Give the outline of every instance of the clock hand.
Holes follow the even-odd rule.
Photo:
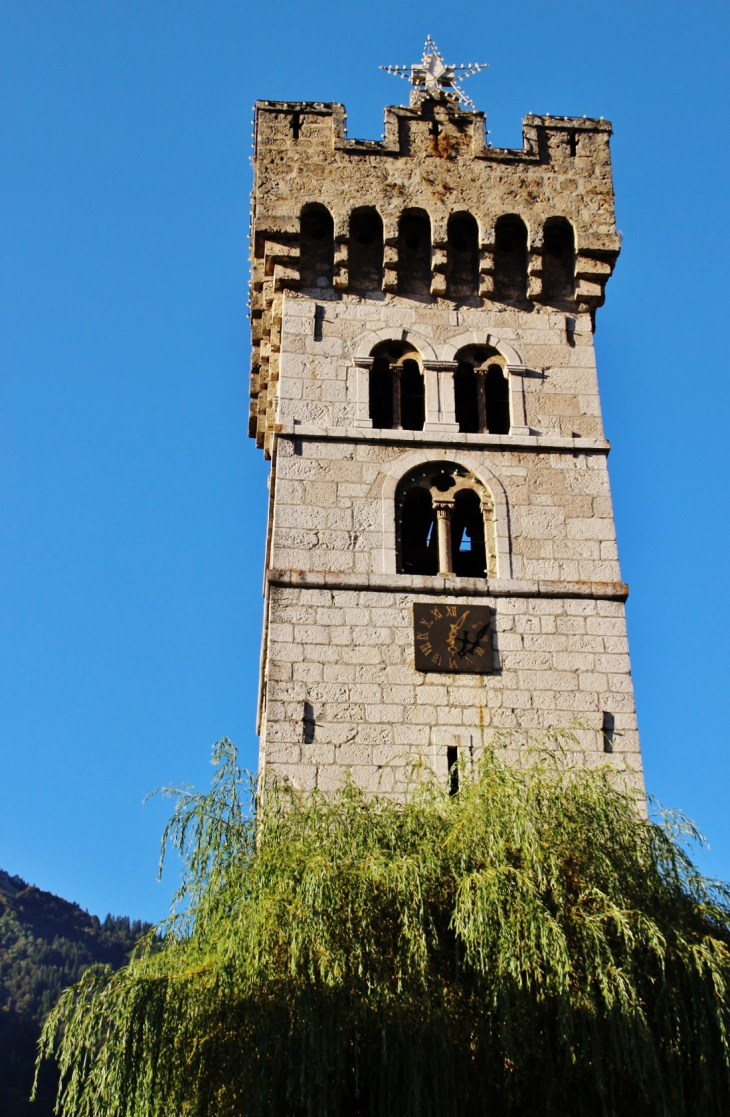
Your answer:
[[[461,635],[460,640],[462,645],[457,654],[462,658],[467,655],[473,653],[480,644],[483,638],[489,630],[489,624],[486,622],[471,641],[466,630]]]
[[[455,645],[458,629],[465,623],[470,611],[466,610],[462,615],[454,624],[449,626],[449,636],[446,641],[446,647],[453,652],[456,650]]]

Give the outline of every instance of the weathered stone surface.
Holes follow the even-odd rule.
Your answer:
[[[252,403],[250,431],[272,462],[260,716],[261,762],[303,787],[337,787],[348,769],[363,786],[399,795],[416,756],[445,772],[448,747],[474,758],[499,728],[533,732],[578,722],[579,760],[593,764],[604,758],[606,715],[613,716],[612,762],[641,771],[624,613],[626,593],[618,562],[591,321],[618,253],[609,150],[610,124],[597,120],[525,117],[523,149],[508,152],[485,147],[484,118],[443,94],[414,97],[410,108],[389,107],[382,144],[346,139],[341,105],[270,102],[257,104],[252,239]],[[479,483],[491,538],[488,578],[400,573],[398,480],[419,466],[459,466]],[[414,670],[413,601],[492,607],[492,675],[425,674]],[[387,339],[407,342],[425,380],[424,430],[375,428],[368,399],[373,349]],[[455,422],[453,379],[459,353],[467,346],[484,346],[502,362],[509,390],[509,433],[469,433]],[[430,283],[421,294],[398,294],[401,215],[414,207],[428,215],[431,230]],[[351,290],[352,215],[363,206],[377,211],[383,224],[383,285],[364,292]],[[466,211],[477,221],[480,293],[448,299],[449,217]],[[496,296],[499,218],[519,216],[527,227],[527,287],[521,297]],[[305,269],[303,207],[317,205],[330,211],[334,242],[331,272],[317,280]],[[573,287],[559,298],[548,298],[550,221],[569,221],[574,238]]]

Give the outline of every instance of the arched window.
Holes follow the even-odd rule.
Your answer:
[[[457,353],[457,368],[454,381],[456,418],[461,432],[475,433],[508,434],[510,429],[509,385],[504,370],[504,358],[493,349],[486,347],[470,346]]]
[[[324,206],[317,204],[305,206],[302,211],[300,221],[300,287],[305,290],[310,289],[321,290],[332,287],[334,263],[334,232],[332,216]]]
[[[454,299],[470,298],[478,294],[479,286],[479,251],[477,223],[471,214],[464,212],[451,215],[448,223],[447,238],[447,297]]]
[[[565,218],[552,218],[545,223],[543,243],[542,284],[542,297],[544,302],[553,305],[561,305],[574,299],[575,273],[575,244],[573,228]]]
[[[452,564],[454,575],[465,577],[486,577],[486,556],[484,522],[480,498],[473,489],[462,489],[456,493],[454,500],[454,508],[451,514],[451,530]]]
[[[494,284],[495,299],[508,302],[525,299],[527,290],[527,229],[521,218],[515,215],[506,215],[499,218],[495,227]]]
[[[501,365],[497,363],[489,363],[484,380],[487,423],[488,432],[494,434],[508,434],[510,429],[509,383]]]
[[[431,282],[431,229],[429,216],[424,210],[415,209],[405,211],[400,218],[398,242],[398,293],[406,295],[429,295]]]
[[[430,493],[425,488],[415,487],[408,490],[404,495],[401,513],[401,573],[434,575],[438,573],[438,547],[435,514]]]
[[[456,463],[433,462],[416,467],[401,480],[396,491],[396,532],[399,573],[424,575],[453,574],[458,577],[483,577],[496,575],[496,560],[494,544],[493,502],[487,489],[472,473]]]
[[[406,343],[386,342],[374,349],[369,385],[369,414],[375,428],[390,429],[423,430],[425,418],[425,387],[423,375],[416,350]]]
[[[357,210],[351,214],[349,228],[348,269],[348,285],[351,290],[365,294],[371,291],[378,291],[382,288],[383,265],[383,226],[381,217],[374,208]]]

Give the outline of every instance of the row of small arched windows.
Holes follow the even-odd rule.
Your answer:
[[[366,294],[381,289],[383,280],[384,238],[382,218],[374,207],[355,210],[350,216],[348,259],[348,288],[356,293]],[[428,214],[421,209],[409,209],[400,216],[398,238],[398,293],[415,296],[429,295],[432,280],[431,226]],[[498,219],[495,229],[494,269],[494,298],[501,301],[519,301],[527,296],[528,233],[524,221],[517,215],[506,215]],[[334,267],[334,228],[332,216],[323,205],[306,206],[301,215],[300,242],[300,275],[302,289],[323,289],[332,286]],[[479,236],[477,222],[467,211],[450,216],[447,232],[446,293],[448,298],[463,299],[479,294]],[[572,226],[565,218],[548,219],[544,226],[541,299],[552,304],[572,299],[574,294],[575,246]]]
[[[405,343],[385,342],[374,350],[369,382],[369,415],[375,428],[390,429],[423,430],[425,418],[425,380],[415,351]],[[493,349],[471,346],[459,351],[454,375],[455,418],[462,433],[508,434],[510,429],[509,385],[501,360]]]

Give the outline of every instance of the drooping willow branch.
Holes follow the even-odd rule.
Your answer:
[[[689,854],[699,835],[680,815],[664,814],[647,821],[632,791],[622,788],[610,771],[571,767],[554,741],[535,744],[521,768],[510,766],[498,744],[460,778],[457,796],[419,769],[406,803],[366,794],[350,783],[329,799],[271,782],[265,789],[265,809],[255,813],[256,791],[238,767],[234,746],[224,740],[217,745],[214,785],[207,795],[183,788],[164,838],[183,854],[185,870],[175,912],[122,972],[93,971],[65,994],[44,1028],[40,1057],[56,1055],[63,1075],[59,1107],[64,1117],[266,1117],[372,1115],[379,1117],[630,1114],[634,1117],[717,1117],[730,1111],[730,892],[699,874]]]

